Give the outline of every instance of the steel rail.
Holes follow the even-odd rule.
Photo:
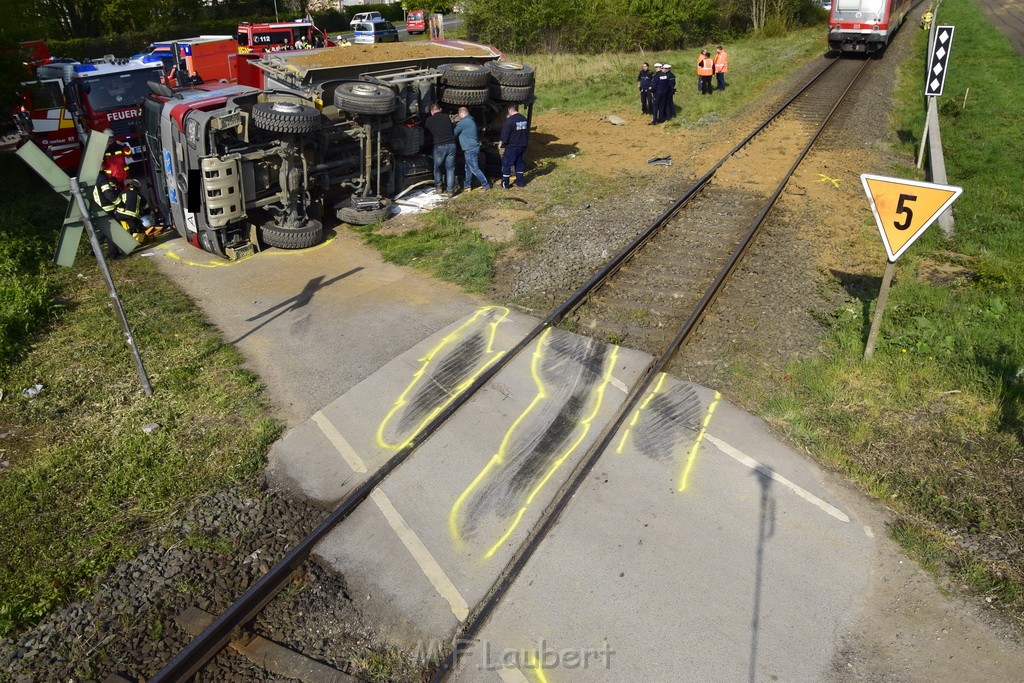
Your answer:
[[[150,679],[148,683],[183,683],[196,674],[221,650],[284,588],[291,576],[310,556],[316,544],[358,507],[375,488],[517,355],[548,328],[559,323],[576,309],[654,235],[684,204],[705,186],[724,163],[773,121],[801,95],[836,64],[836,60],[831,60],[755,129],[725,155],[639,234],[613,257],[586,282],[460,393],[372,475],[341,501],[336,509],[267,572],[253,583],[245,592]]]
[[[869,62],[865,61],[788,170],[747,230],[672,341],[660,357],[649,364],[639,382],[635,384],[614,416],[542,513],[540,519],[520,548],[512,557],[499,578],[465,623],[454,641],[453,650],[432,679],[433,683],[442,683],[457,664],[460,658],[474,643],[485,623],[558,520],[568,504],[594,467],[624,422],[647,392],[658,374],[663,371],[694,330],[755,237],[768,214],[796,169],[803,160],[851,89],[863,73]]]

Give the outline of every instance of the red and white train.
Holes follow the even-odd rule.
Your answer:
[[[860,53],[869,54],[882,50],[887,46],[917,0],[833,0],[830,12],[828,42],[830,51],[846,53]]]

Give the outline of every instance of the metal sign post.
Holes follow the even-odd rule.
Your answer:
[[[895,269],[895,262],[962,193],[962,188],[910,180],[866,174],[862,174],[861,179],[882,239],[888,258],[865,350],[864,361],[870,360],[873,354]]]
[[[917,167],[922,169],[924,154],[932,120],[937,120],[936,103],[936,98],[942,95],[944,88],[944,83],[948,69],[948,64],[955,27],[947,25],[943,26],[933,25],[929,49],[928,68],[925,77],[925,94],[928,104],[923,135],[917,161]]]
[[[153,395],[153,390],[125,314],[109,269],[103,255],[102,248],[92,224],[91,218],[77,178],[70,178],[70,189],[73,199],[82,215],[82,220],[98,265],[107,285],[108,291],[122,331],[132,354],[134,366],[144,392],[148,396]]]
[[[92,249],[104,278],[123,333],[131,352],[139,380],[146,395],[152,395],[153,391],[151,385],[103,254],[96,231],[100,230],[108,240],[124,252],[129,253],[138,246],[138,242],[111,217],[103,213],[91,214],[86,195],[99,174],[106,147],[110,137],[107,133],[92,131],[88,139],[77,178],[69,178],[40,148],[30,141],[20,147],[16,153],[59,194],[69,201],[54,260],[59,265],[67,267],[73,266],[83,232],[88,235]]]

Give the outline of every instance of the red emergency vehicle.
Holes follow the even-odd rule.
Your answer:
[[[160,82],[164,75],[162,64],[144,63],[112,64],[108,63],[83,64],[71,61],[56,61],[37,67],[37,81],[23,83],[19,115],[24,135],[37,143],[52,156],[57,164],[66,170],[76,169],[80,160],[81,148],[91,130],[112,131],[118,141],[132,147],[134,153],[140,152],[139,126],[140,100],[150,92],[147,82]]]
[[[196,74],[205,81],[237,81],[238,44],[235,38],[229,35],[207,35],[189,38],[154,43],[150,54],[161,59],[170,78],[169,85],[183,85],[187,82],[181,76]]]
[[[418,9],[407,12],[405,26],[409,35],[418,34],[423,34],[426,29],[426,25],[427,11],[423,9]]]
[[[336,44],[329,39],[323,31],[315,26],[311,20],[297,20],[290,22],[268,23],[257,23],[243,22],[238,25],[237,40],[237,52],[242,53],[256,52],[260,53],[280,49],[292,49],[300,39],[314,47],[332,47]]]

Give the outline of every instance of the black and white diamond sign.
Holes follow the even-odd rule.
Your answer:
[[[941,26],[936,26],[934,43],[929,59],[925,92],[925,96],[941,96],[943,91],[955,26]]]

